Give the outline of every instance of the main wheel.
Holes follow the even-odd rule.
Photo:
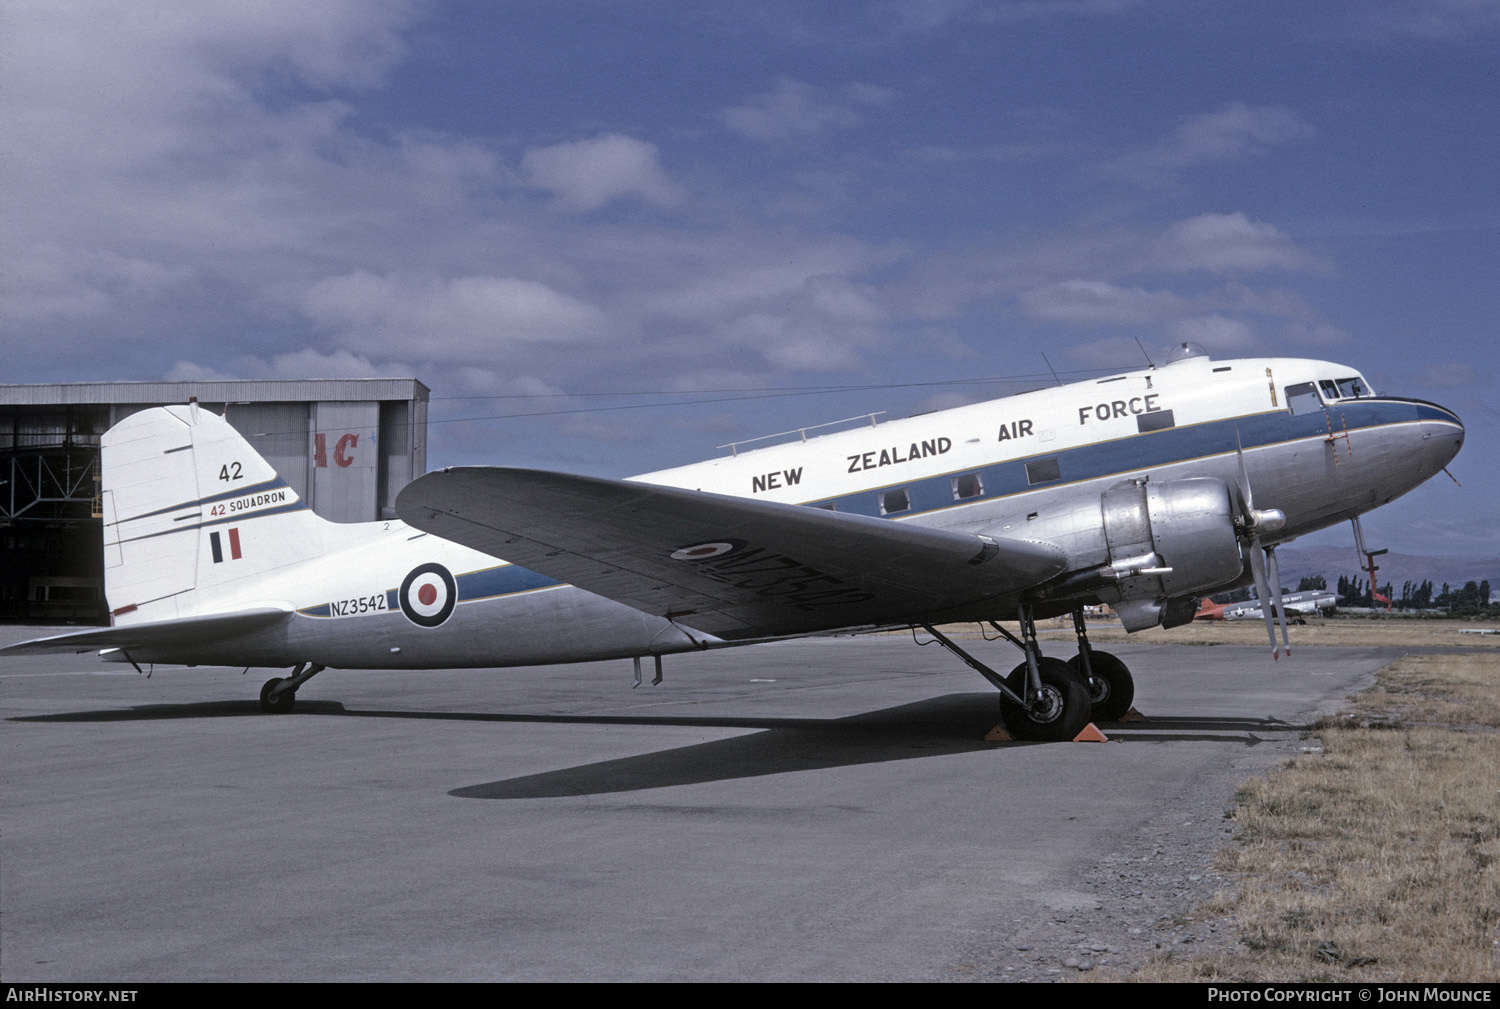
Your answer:
[[[277,686],[284,682],[284,678],[276,677],[267,681],[260,690],[260,706],[263,711],[269,713],[287,713],[293,709],[295,702],[295,691],[285,691],[273,698],[272,692]]]
[[[1124,663],[1111,653],[1090,650],[1090,664],[1094,675],[1090,687],[1093,717],[1102,721],[1117,721],[1129,711],[1134,697],[1133,677]],[[1075,656],[1067,661],[1067,665],[1081,676],[1079,658]]]
[[[1042,658],[1037,661],[1041,688],[1035,697],[1027,697],[1027,666],[1023,661],[1006,679],[1006,684],[1016,694],[1031,702],[1023,707],[1002,694],[1000,703],[1002,719],[1008,731],[1017,739],[1039,741],[1066,741],[1074,739],[1090,721],[1091,709],[1088,684],[1061,659]]]

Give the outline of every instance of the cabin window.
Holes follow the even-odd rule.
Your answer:
[[[957,476],[951,479],[952,492],[954,500],[965,500],[980,497],[984,492],[982,478],[979,472]]]
[[[814,506],[820,509],[831,511],[837,511],[837,502],[823,502]]]
[[[1316,385],[1313,381],[1285,387],[1284,391],[1287,404],[1293,415],[1299,415],[1311,413],[1321,410],[1323,406],[1317,391]]]
[[[906,488],[883,492],[878,495],[880,514],[886,515],[909,511],[911,506],[909,494]]]
[[[1145,433],[1173,428],[1175,423],[1172,409],[1165,410],[1159,410],[1137,415],[1138,433]]]
[[[1026,468],[1028,484],[1032,485],[1060,479],[1060,469],[1058,457],[1050,457],[1026,462]]]

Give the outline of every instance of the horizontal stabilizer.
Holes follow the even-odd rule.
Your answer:
[[[1066,566],[1065,552],[1049,543],[989,537],[819,509],[646,484],[522,469],[473,467],[428,473],[400,491],[396,511],[407,524],[637,608],[728,639],[781,635],[860,625],[907,622],[1014,593],[1059,574]]]
[[[83,652],[112,648],[149,653],[165,648],[182,649],[223,640],[266,628],[285,621],[291,617],[290,611],[276,608],[260,608],[243,611],[86,630],[31,640],[0,648],[0,655],[28,655],[64,652]]]

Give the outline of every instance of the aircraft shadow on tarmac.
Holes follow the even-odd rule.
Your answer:
[[[992,711],[992,695],[960,694],[826,722],[794,721],[766,724],[764,732],[453,789],[448,794],[463,798],[500,799],[549,798],[623,792],[920,757],[957,754],[1006,746],[1046,745],[1034,743],[994,743],[983,738],[997,718],[975,718],[976,711]],[[1238,742],[1251,747],[1265,741],[1253,731],[1284,732],[1300,728],[1274,719],[1177,719],[1153,725],[1153,731],[1110,727],[1111,737],[1120,740]]]
[[[110,722],[200,718],[321,716],[508,723],[690,727],[761,730],[750,734],[452,789],[454,797],[493,799],[552,798],[631,791],[993,749],[999,746],[1026,746],[1043,744],[990,742],[985,737],[999,720],[994,694],[962,692],[838,719],[570,715],[349,709],[337,701],[299,700],[295,715],[263,716],[256,701],[242,700],[137,706],[130,708],[13,717],[10,722],[49,723]],[[1272,718],[1166,718],[1106,727],[1112,739],[1120,741],[1164,742],[1202,741],[1253,746],[1266,740],[1256,733],[1285,733],[1306,728]]]

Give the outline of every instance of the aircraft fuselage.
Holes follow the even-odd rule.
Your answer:
[[[1171,486],[1232,488],[1246,477],[1258,508],[1284,512],[1285,524],[1262,540],[1268,547],[1362,514],[1412,489],[1441,469],[1462,446],[1463,425],[1452,412],[1428,402],[1371,395],[1363,377],[1341,365],[1294,359],[1216,361],[1196,356],[1173,364],[774,445],[636,477],[634,481],[793,504],[1010,539],[1045,540],[1069,551],[1069,574],[1027,595],[1055,613],[1133,593],[1161,598],[1138,609],[1132,629],[1162,621],[1166,596],[1182,596],[1184,561],[1197,562],[1200,532],[1182,536],[1177,555],[1129,569],[1119,544],[1101,530],[1131,514],[1128,496]],[[341,668],[419,668],[534,664],[670,653],[729,642],[431,535],[394,521],[335,527],[341,545],[311,560],[289,560],[269,575],[223,580],[213,591],[126,600],[107,585],[120,624],[271,606],[291,611],[294,618],[275,628],[133,656],[135,660],[280,666],[306,661]],[[204,513],[196,525],[236,535],[233,558],[227,540],[212,543],[226,565],[257,548],[255,516],[280,504],[260,487],[245,487],[238,496],[204,494],[182,506]],[[1019,596],[938,612],[909,614],[912,623],[1013,617]],[[1212,573],[1198,578],[1223,579],[1214,591],[1244,583],[1243,564],[1221,555]],[[206,502],[251,502],[232,515],[210,517]],[[1182,504],[1165,499],[1154,505],[1159,526]],[[417,575],[424,564],[440,567],[452,583],[435,574]]]

